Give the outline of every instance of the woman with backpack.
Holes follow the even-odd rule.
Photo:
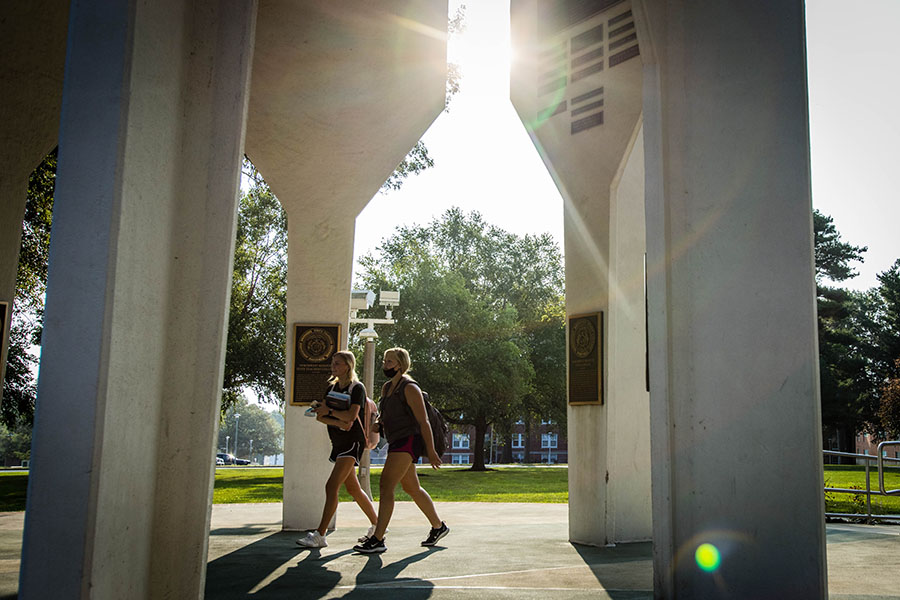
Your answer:
[[[421,545],[428,547],[433,546],[451,531],[439,517],[431,497],[421,486],[416,471],[416,463],[421,456],[426,456],[432,467],[437,470],[443,462],[435,449],[431,425],[428,418],[423,392],[417,383],[406,374],[411,364],[409,352],[402,348],[391,348],[384,353],[383,372],[390,380],[383,385],[379,409],[382,432],[389,444],[388,454],[380,477],[380,496],[377,523],[371,535],[353,549],[362,553],[380,553],[386,550],[384,538],[394,507],[394,494],[397,483],[401,483],[402,488],[413,500],[430,522],[431,530]]]
[[[321,520],[317,529],[310,532],[304,537],[297,540],[297,544],[306,548],[319,548],[327,546],[325,535],[339,504],[339,490],[342,483],[372,523],[367,534],[359,539],[363,541],[374,532],[377,516],[373,503],[362,489],[356,476],[355,468],[359,463],[366,444],[366,436],[362,422],[366,401],[366,391],[355,371],[355,356],[350,351],[339,351],[333,355],[331,363],[332,378],[324,401],[309,412],[315,415],[318,421],[326,425],[332,445],[330,459],[334,466],[325,486],[326,498]]]

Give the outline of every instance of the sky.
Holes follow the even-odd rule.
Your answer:
[[[877,285],[876,274],[887,270],[900,255],[897,230],[900,219],[900,200],[892,176],[900,167],[900,113],[895,106],[900,98],[900,47],[893,42],[896,25],[900,22],[900,0],[866,0],[853,5],[853,19],[848,21],[846,0],[807,0],[807,15],[812,193],[814,207],[833,218],[844,241],[869,248],[865,262],[857,267],[860,276],[840,284],[844,287],[863,290]],[[356,220],[356,258],[374,250],[382,238],[401,224],[426,224],[452,206],[481,213],[487,221],[519,235],[550,232],[563,247],[563,205],[561,197],[510,102],[508,84],[510,62],[508,0],[470,0],[466,5],[466,31],[450,40],[449,59],[462,68],[461,91],[452,99],[449,112],[442,113],[422,137],[436,166],[408,179],[400,190],[376,195]],[[450,0],[450,13],[455,13],[459,0]]]

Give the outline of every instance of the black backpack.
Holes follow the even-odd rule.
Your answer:
[[[434,446],[436,452],[439,457],[443,456],[448,447],[449,428],[442,414],[430,402],[428,393],[420,388],[423,396],[427,416],[431,426]],[[405,385],[409,383],[418,383],[411,379],[404,379]],[[404,405],[412,414],[412,410],[404,401]]]

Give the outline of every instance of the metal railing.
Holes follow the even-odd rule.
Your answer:
[[[866,494],[866,514],[842,513],[825,513],[826,517],[865,519],[867,524],[871,524],[875,520],[895,520],[900,521],[900,514],[894,515],[873,515],[871,508],[871,495],[900,496],[900,488],[889,490],[885,488],[884,477],[885,468],[890,468],[885,463],[889,462],[900,463],[900,458],[890,458],[885,456],[884,448],[895,446],[900,448],[900,441],[885,441],[878,444],[876,455],[850,453],[835,451],[823,451],[823,455],[828,456],[850,457],[864,460],[866,486],[865,490],[849,488],[835,488],[825,487],[823,491],[857,495]],[[878,476],[878,489],[871,490],[870,461],[876,461]]]

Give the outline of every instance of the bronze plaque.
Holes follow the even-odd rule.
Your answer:
[[[603,341],[603,312],[593,314],[573,316],[569,318],[568,345],[569,374],[568,399],[570,404],[603,404],[603,383],[602,379],[603,359],[602,355]]]
[[[307,405],[312,402],[322,400],[326,392],[331,372],[331,358],[339,348],[341,329],[341,324],[295,324],[294,349],[294,364],[290,405]]]

